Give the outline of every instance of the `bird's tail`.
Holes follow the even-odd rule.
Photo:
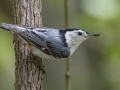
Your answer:
[[[25,30],[25,28],[21,26],[12,24],[1,23],[3,24],[0,24],[0,28],[6,30],[11,31],[17,34],[23,30]]]
[[[11,31],[10,28],[11,25],[9,24],[2,23],[1,25],[0,23],[0,28],[6,30]]]

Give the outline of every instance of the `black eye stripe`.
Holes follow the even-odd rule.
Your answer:
[[[78,35],[82,35],[82,32],[78,32]]]

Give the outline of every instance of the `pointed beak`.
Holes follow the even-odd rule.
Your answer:
[[[95,37],[101,35],[99,34],[87,34],[86,38]]]
[[[101,34],[88,34],[88,36],[93,37],[99,36]]]

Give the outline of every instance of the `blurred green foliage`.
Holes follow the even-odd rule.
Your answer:
[[[81,45],[71,58],[71,62],[72,84],[72,90],[120,90],[120,39],[119,41],[120,35],[119,36],[120,31],[120,0],[70,0],[69,19],[70,23],[69,27],[73,28],[75,27],[82,28],[91,33],[99,33],[102,35],[96,38],[91,38],[83,43]],[[12,33],[6,31],[0,30],[0,90],[14,90],[14,67],[15,61],[14,56],[13,35]],[[44,90],[65,90],[65,60],[48,60],[44,59],[46,73],[44,77]],[[42,9],[43,24],[45,27],[60,28],[64,28],[64,5],[63,0],[43,0],[43,11]],[[12,23],[13,21],[11,15],[12,10],[11,9],[9,0],[0,0],[0,23]]]

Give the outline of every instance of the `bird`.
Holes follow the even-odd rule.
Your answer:
[[[2,23],[1,25],[0,23],[0,28],[5,30],[10,31],[17,35],[21,37],[27,42],[31,44],[31,50],[32,54],[36,55],[36,56],[45,58],[50,59],[64,59],[70,57],[75,51],[83,41],[91,37],[95,37],[101,35],[99,34],[90,34],[84,30],[83,29],[75,28],[71,28],[63,30],[64,29],[58,29],[43,27],[34,26],[28,25],[30,26],[25,25],[21,25],[11,24]]]

